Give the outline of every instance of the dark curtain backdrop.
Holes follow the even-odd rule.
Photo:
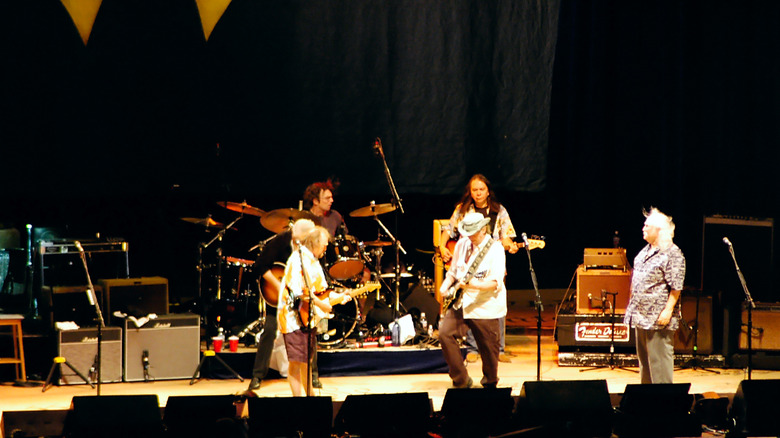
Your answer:
[[[0,222],[23,229],[24,223],[61,229],[60,237],[88,236],[94,232],[130,240],[132,276],[159,275],[171,278],[171,287],[192,295],[197,242],[212,238],[179,218],[212,216],[228,224],[236,215],[216,206],[216,201],[245,201],[264,210],[296,206],[304,187],[313,181],[335,176],[341,182],[336,206],[343,214],[374,201],[391,201],[381,160],[373,154],[374,139],[380,137],[394,182],[406,203],[406,215],[383,217],[421,267],[431,271],[430,256],[415,249],[431,250],[431,219],[448,217],[470,174],[484,172],[509,202],[511,193],[542,193],[547,185],[548,128],[559,1],[491,1],[233,0],[206,42],[194,0],[103,1],[88,43],[85,47],[59,0],[22,1],[0,0],[7,24],[0,32],[0,90],[3,199]],[[223,240],[228,256],[251,257],[247,249],[269,234],[252,218],[245,218]],[[370,219],[349,219],[349,228],[362,240],[375,240],[377,227]]]

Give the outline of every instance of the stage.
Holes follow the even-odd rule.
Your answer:
[[[451,381],[445,372],[420,372],[412,374],[393,374],[337,376],[324,373],[321,379],[323,387],[316,395],[331,397],[336,405],[350,395],[427,392],[434,411],[439,411]],[[11,425],[19,426],[18,421],[28,422],[35,418],[47,419],[48,424],[28,424],[37,430],[51,430],[61,427],[57,419],[62,419],[74,396],[97,395],[97,390],[85,385],[52,386],[42,393],[41,387],[18,387],[7,381],[0,389],[0,408],[5,414],[5,430]],[[101,395],[123,395],[156,394],[162,408],[170,396],[211,395],[241,395],[247,388],[249,380],[204,378],[191,385],[189,379],[123,383],[105,383],[100,386]],[[583,367],[558,366],[558,346],[551,336],[545,334],[541,339],[541,365],[538,369],[541,381],[606,380],[609,393],[615,396],[623,392],[627,384],[638,383],[638,374],[629,370],[604,368],[586,371]],[[537,380],[537,337],[533,334],[507,334],[507,351],[512,355],[512,362],[499,364],[500,387],[510,387],[512,396],[519,396],[524,382]],[[704,370],[681,369],[674,372],[675,383],[691,383],[691,394],[712,392],[731,397],[742,380],[746,378],[745,370],[717,368],[718,374]],[[254,392],[259,397],[290,397],[290,389],[285,379],[276,378],[264,381],[260,389]],[[321,358],[327,360],[328,354],[338,354],[347,357],[352,354],[378,354],[384,360],[391,360],[392,348],[360,351],[324,352]],[[754,370],[751,379],[780,379],[780,371]],[[426,350],[413,346],[399,348],[410,354],[431,354],[435,349]],[[479,361],[468,365],[471,375],[477,383],[481,374]],[[42,415],[32,415],[41,411],[63,411]],[[28,411],[28,416],[20,415],[16,411]],[[381,406],[376,406],[377,413],[381,413]]]

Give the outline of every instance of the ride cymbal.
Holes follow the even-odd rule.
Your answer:
[[[311,219],[315,224],[319,225],[321,222],[320,218],[307,210],[301,210],[290,208],[286,208],[284,209],[277,209],[265,213],[260,222],[267,229],[275,233],[280,233],[287,227],[299,219]]]
[[[211,228],[212,227],[221,227],[225,225],[214,220],[210,217],[202,218],[186,217],[182,217],[181,220],[191,223],[204,226]]]
[[[266,214],[265,211],[247,204],[246,201],[239,203],[234,202],[220,201],[222,202],[217,202],[217,204],[229,210],[237,212],[254,216],[262,217]]]
[[[371,205],[357,209],[348,214],[352,217],[369,217],[386,213],[396,210],[395,206],[389,203],[379,204],[372,204]]]

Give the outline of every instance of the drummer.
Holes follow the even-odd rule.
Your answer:
[[[332,237],[347,235],[347,229],[342,215],[337,211],[331,208],[334,201],[333,193],[340,184],[329,179],[328,180],[311,184],[305,190],[303,196],[304,208],[310,211],[315,215],[321,218],[321,225],[326,228]]]

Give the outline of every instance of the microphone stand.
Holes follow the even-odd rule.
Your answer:
[[[740,269],[735,256],[733,246],[726,237],[722,240],[727,244],[732,259],[734,263],[737,274],[745,295],[745,306],[747,310],[747,364],[748,380],[751,380],[752,368],[752,310],[756,306],[748,289],[744,275]]]
[[[312,369],[314,355],[312,349],[314,348],[315,336],[313,324],[314,303],[313,301],[314,295],[310,285],[307,273],[304,266],[303,256],[301,244],[297,243],[299,258],[300,259],[302,275],[309,299],[308,316],[309,317],[306,329],[308,330],[307,337],[307,372],[306,393],[306,397],[309,397],[311,392],[313,376]]]
[[[95,362],[96,362],[97,388],[97,396],[101,396],[102,350],[102,330],[105,325],[102,313],[94,292],[94,287],[90,275],[86,258],[85,252],[80,242],[76,240],[75,244],[79,251],[84,268],[88,284],[87,295],[89,303],[94,307],[96,315],[95,319],[97,323],[97,354]]]
[[[536,377],[537,381],[541,381],[541,331],[543,306],[535,272],[533,267],[530,250],[527,238],[526,233],[522,233],[522,236],[528,259],[531,278],[535,292],[535,305],[537,312],[537,372]]]
[[[406,254],[408,253],[401,247],[399,240],[394,237],[374,214],[375,219],[393,241],[395,252],[395,267],[394,271],[395,275],[394,288],[395,297],[394,310],[394,317],[398,318],[400,312],[399,308],[400,294],[400,259],[399,250]],[[405,213],[402,205],[401,199],[394,183],[384,154],[381,139],[377,136],[373,147],[375,154],[379,156],[382,160],[384,173],[388,183],[393,199],[393,204],[397,206],[402,215]],[[396,215],[396,230],[398,219]]]

